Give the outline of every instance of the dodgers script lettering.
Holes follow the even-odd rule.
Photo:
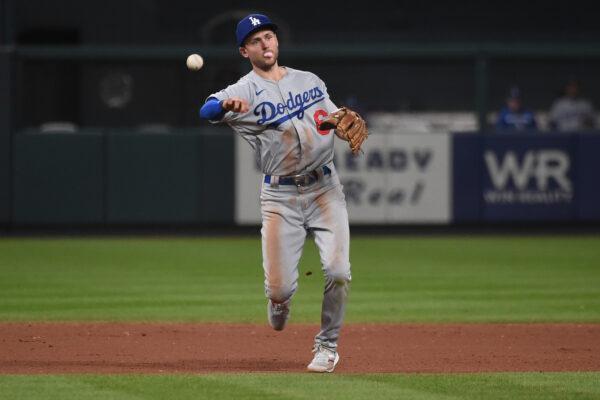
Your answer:
[[[317,86],[307,91],[298,94],[294,94],[289,91],[287,99],[284,103],[279,103],[275,104],[269,101],[265,101],[258,104],[253,111],[255,115],[260,117],[257,121],[258,125],[274,122],[278,125],[286,120],[296,116],[301,120],[304,115],[304,111],[314,104],[324,99],[325,95]],[[285,118],[276,119],[284,114]],[[292,114],[285,115],[286,111]]]

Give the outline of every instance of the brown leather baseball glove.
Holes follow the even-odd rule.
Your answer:
[[[350,149],[354,155],[358,154],[364,141],[368,138],[368,131],[365,122],[359,114],[345,107],[342,107],[328,115],[319,125],[319,129],[323,130],[334,129],[337,136],[342,139],[349,142]]]

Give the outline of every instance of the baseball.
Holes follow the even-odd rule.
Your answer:
[[[189,69],[193,71],[197,71],[201,69],[203,67],[204,61],[202,57],[198,54],[190,54],[187,59],[186,64],[188,68]]]

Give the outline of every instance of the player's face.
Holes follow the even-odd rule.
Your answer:
[[[278,41],[274,32],[270,30],[265,30],[254,33],[247,39],[243,47],[240,47],[239,51],[242,56],[249,59],[252,64],[257,67],[264,70],[268,70],[277,63],[278,53]]]

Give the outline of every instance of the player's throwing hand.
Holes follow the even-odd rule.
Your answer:
[[[247,101],[243,99],[235,97],[227,99],[222,102],[222,108],[226,111],[231,111],[237,113],[245,113],[249,111],[249,105]]]

